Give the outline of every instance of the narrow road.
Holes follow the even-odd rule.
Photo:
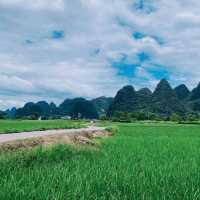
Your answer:
[[[99,127],[87,127],[89,128],[73,129],[69,129],[51,130],[42,131],[24,132],[19,133],[5,134],[0,134],[0,143],[8,142],[12,141],[28,139],[33,138],[45,136],[59,134],[79,134],[83,132],[87,132],[91,133],[95,131],[100,131],[105,130],[105,128]]]

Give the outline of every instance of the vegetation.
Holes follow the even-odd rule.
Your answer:
[[[137,200],[142,199],[154,200],[171,199],[169,200],[181,199],[188,200],[200,198],[199,183],[200,185],[200,170],[199,166],[200,160],[200,143],[199,126],[191,125],[155,124],[117,124],[119,128],[119,132],[112,137],[98,142],[98,150],[87,148],[78,148],[62,145],[46,149],[41,148],[30,151],[25,151],[9,154],[4,154],[0,155],[0,173],[1,177],[0,182],[0,199],[13,200],[31,200],[35,199],[40,200],[50,200],[54,199],[59,200],[68,199],[72,200],[83,199],[96,199],[101,200],[111,199],[128,200],[133,199]]]
[[[108,109],[111,104],[113,100],[113,98],[109,97],[98,97],[100,98],[93,99],[92,102],[95,107],[97,111],[99,116],[101,117],[105,117],[107,113]]]
[[[53,120],[43,121],[25,120],[0,120],[0,133],[11,133],[27,131],[41,130],[58,129],[62,129],[79,128],[84,127],[85,123],[83,122],[78,121],[62,120]]]
[[[179,100],[176,94],[176,93],[165,79],[164,79],[160,81],[160,82],[152,95],[151,91],[147,88],[142,89],[137,92],[135,92],[134,88],[131,86],[127,86],[123,88],[119,91],[114,99],[114,100],[109,109],[108,116],[112,116],[117,112],[139,112],[146,113],[150,112],[158,115],[163,116],[163,115],[168,117],[172,114],[174,113],[178,114],[182,114],[186,111],[183,105]]]
[[[174,89],[178,98],[180,99],[178,100],[183,100],[187,98],[189,96],[190,92],[186,85],[182,84],[178,86]]]
[[[59,119],[64,117],[78,119],[95,119],[99,118],[101,119],[107,117],[112,119],[116,112],[141,113],[152,113],[158,118],[156,119],[163,118],[169,120],[171,116],[175,114],[181,116],[182,120],[186,118],[189,114],[194,113],[199,116],[200,112],[200,84],[190,92],[188,88],[184,84],[180,85],[174,89],[170,85],[166,79],[162,79],[157,86],[153,93],[147,88],[139,89],[141,90],[136,91],[133,86],[129,85],[124,87],[118,91],[114,99],[107,97],[100,97],[95,99],[89,100],[82,98],[66,99],[61,104],[57,106],[53,103],[49,103],[42,101],[35,103],[30,102],[24,105],[24,107],[18,109],[14,108],[5,112],[0,112],[0,118],[6,118],[13,119],[17,118],[22,119],[36,119],[40,118],[49,119]]]
[[[190,98],[191,100],[195,100],[200,99],[200,82],[197,87],[192,90]]]
[[[87,100],[83,98],[77,98],[73,99],[67,99],[59,106],[60,114],[63,115],[67,115],[73,117],[71,118],[76,118],[85,119],[83,118],[90,119],[94,119],[98,118],[98,114],[96,109],[93,103],[92,102]]]
[[[137,98],[135,90],[133,87],[134,86],[126,86],[119,90],[118,92],[109,108],[108,112],[108,116],[114,116],[112,115],[116,112],[133,112],[135,109],[137,105]]]
[[[179,100],[175,92],[171,87],[169,83],[164,79],[160,81],[160,82],[156,88],[152,96],[152,111],[161,115],[169,116],[170,115],[173,113],[182,114],[185,112],[185,109],[183,105]]]

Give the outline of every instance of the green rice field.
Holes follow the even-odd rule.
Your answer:
[[[0,134],[3,133],[10,133],[21,132],[28,131],[26,132],[40,130],[59,129],[82,128],[80,127],[83,127],[87,123],[79,121],[63,120],[49,120],[45,121],[31,120],[0,120]]]
[[[119,131],[113,136],[108,138],[96,140],[96,148],[86,147],[78,147],[62,145],[58,145],[50,148],[38,148],[27,151],[21,151],[13,153],[0,153],[0,200],[7,200],[86,200],[191,200],[200,199],[200,126],[195,125],[155,124],[117,124]]]

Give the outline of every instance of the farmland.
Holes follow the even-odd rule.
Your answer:
[[[31,120],[0,120],[0,134],[3,133],[10,133],[21,132],[28,131],[26,132],[40,130],[61,129],[80,128],[85,126],[86,122],[81,121],[61,120],[49,120],[45,121]]]
[[[111,199],[134,199],[138,200],[143,199],[153,200],[172,199],[200,199],[200,192],[199,188],[200,182],[200,126],[196,125],[154,124],[136,124],[115,124],[119,130],[114,136],[108,138],[96,140],[96,148],[59,145],[46,148],[38,148],[27,151],[20,151],[12,153],[0,153],[0,199],[13,200],[23,200],[30,199],[45,200],[82,199],[86,200],[93,199],[104,200]]]

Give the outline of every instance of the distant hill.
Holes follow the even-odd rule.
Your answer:
[[[178,98],[180,99],[178,100],[184,100],[190,95],[190,91],[189,90],[185,84],[182,84],[178,86],[174,89]]]
[[[52,101],[50,104],[45,101],[40,101],[36,103],[30,102],[27,103],[22,107],[18,109],[14,108],[10,110],[7,110],[6,113],[8,118],[20,118],[37,119],[40,117],[48,118],[51,117],[55,118],[65,116],[69,116],[73,118],[98,119],[99,115],[95,106],[92,101],[87,100],[83,98],[76,98],[72,99],[67,99],[57,107]],[[98,105],[98,109],[100,110],[107,109],[109,102],[112,100],[108,98],[103,100],[106,102]],[[107,105],[104,105],[104,103],[107,103]],[[103,111],[106,113],[107,110]],[[94,101],[97,102],[97,100]]]
[[[50,114],[50,106],[47,102],[43,101],[39,101],[41,102],[36,103],[36,107],[37,106],[40,108],[41,112],[41,114],[46,114],[44,113],[49,114]]]
[[[134,90],[133,86],[126,86],[119,90],[108,110],[108,116],[112,116],[115,112],[151,112],[156,114],[170,116],[172,113],[183,114],[187,111],[186,110],[182,102],[180,101],[175,92],[170,85],[167,80],[163,79],[162,79],[157,86],[154,92],[152,93],[148,88],[144,88],[138,91]]]
[[[59,107],[59,108],[61,115],[68,115],[72,117],[73,118],[79,118],[84,119],[82,118],[89,119],[94,119],[98,118],[98,114],[97,110],[92,102],[83,98],[77,98],[73,99],[66,99]]]
[[[17,109],[13,108],[4,112],[2,112],[1,117],[5,116],[9,118],[25,118],[36,119],[42,116],[57,118],[64,116],[71,116],[72,118],[91,119],[96,119],[102,116],[106,116],[111,117],[116,113],[134,113],[139,114],[140,118],[143,118],[142,113],[149,117],[151,115],[160,116],[164,116],[168,117],[173,114],[177,114],[183,116],[187,114],[200,114],[200,84],[190,92],[186,85],[182,84],[173,89],[169,83],[166,79],[162,79],[158,84],[154,92],[153,92],[147,88],[143,88],[137,91],[136,91],[132,85],[125,86],[119,90],[114,98],[110,97],[101,97],[90,100],[82,98],[66,99],[58,106],[52,102],[50,104],[45,101],[40,101],[36,103],[30,102],[26,103],[22,108]]]
[[[25,104],[24,107],[17,109],[16,113],[16,117],[19,118],[31,117],[29,118],[31,119],[35,119],[42,115],[42,110],[39,105],[36,104],[32,102],[29,102]]]
[[[24,107],[18,109],[14,108],[13,109],[9,111],[9,118],[13,118],[14,114],[16,118],[25,118],[36,119],[40,117],[52,117],[58,115],[59,115],[59,111],[55,104],[53,102],[49,104],[45,101],[40,101],[36,103],[30,102],[26,103],[24,106]]]
[[[95,107],[97,111],[99,116],[106,116],[106,115],[108,111],[109,107],[113,101],[113,98],[109,97],[103,97],[105,96],[101,97],[100,97],[92,100],[92,102]]]
[[[16,118],[16,114],[17,110],[14,106],[12,109],[9,109],[5,111],[7,117],[11,119],[15,119]]]
[[[170,85],[166,79],[162,79],[158,84],[152,96],[152,109],[153,113],[163,114],[166,115],[170,115],[173,113],[183,114],[185,111],[184,105],[181,103],[177,96],[175,92]]]
[[[143,111],[148,111],[150,110],[151,102],[152,94],[151,90],[150,90],[147,88],[144,88],[140,89],[140,90],[136,92],[137,98],[137,106],[136,110]]]
[[[196,112],[200,112],[200,82],[197,87],[192,90],[188,98],[187,97],[187,102],[188,106],[192,111]]]
[[[112,116],[115,112],[132,112],[136,110],[137,104],[137,95],[135,89],[133,88],[134,87],[129,85],[122,88],[122,89],[118,91],[113,101],[108,110],[108,116]]]
[[[199,100],[200,98],[200,82],[197,87],[192,90],[190,97],[190,101],[192,101]]]

